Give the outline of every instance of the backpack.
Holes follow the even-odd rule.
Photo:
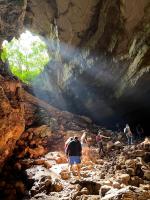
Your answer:
[[[124,133],[127,134],[128,132],[128,128],[124,128]]]
[[[132,133],[129,128],[125,128],[124,131],[124,132],[126,135],[131,137],[132,135]]]

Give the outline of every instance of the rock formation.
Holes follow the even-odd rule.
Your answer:
[[[10,40],[15,36],[19,36],[23,28],[23,25],[27,3],[27,0],[17,0],[13,1],[9,0],[6,1],[2,0],[0,3],[0,40],[0,48],[3,41],[4,40]]]
[[[17,140],[19,139],[25,128],[24,111],[23,105],[20,101],[21,97],[22,99],[20,92],[21,88],[21,84],[19,84],[19,82],[11,80],[5,80],[1,75],[0,80],[0,129],[0,166],[2,167],[4,163],[5,160],[11,155]]]
[[[32,140],[32,145],[33,145],[36,144],[38,149],[35,150],[44,153],[41,146],[38,146],[42,142],[41,137],[46,140],[49,136],[53,135],[52,141],[57,140],[62,137],[60,132],[65,129],[66,130],[81,130],[91,126],[91,120],[85,117],[74,115],[68,112],[63,112],[51,106],[45,102],[33,96],[25,91],[22,87],[21,83],[16,80],[10,79],[10,77],[5,78],[1,76],[0,79],[0,88],[1,93],[0,98],[0,108],[1,112],[0,125],[1,123],[0,130],[1,134],[0,135],[1,140],[0,141],[0,163],[2,168],[4,162],[6,158],[10,157],[15,146],[16,142],[20,137],[23,133],[23,142],[17,141],[21,148],[26,147],[26,152],[24,153],[30,152],[31,154],[35,154],[32,149],[29,149],[30,145],[25,145],[24,140],[29,137],[31,141],[34,134],[35,136],[34,144]],[[33,124],[36,124],[37,128],[30,128],[28,131],[28,127],[36,126]],[[39,138],[36,142],[36,136]],[[60,142],[60,146],[63,144]],[[56,131],[58,133],[56,136]],[[26,132],[24,133],[25,128]],[[64,139],[61,140],[64,142]]]
[[[47,0],[0,0],[0,47],[2,47],[2,42],[17,37],[27,28],[32,32],[41,36],[47,43],[49,51],[54,57],[45,70],[37,79],[30,88],[22,83],[10,73],[8,63],[3,63],[0,59],[0,169],[5,165],[0,177],[0,199],[21,199],[24,195],[28,199],[115,199],[129,199],[146,200],[150,198],[149,187],[150,180],[149,165],[149,139],[138,145],[128,147],[124,145],[125,137],[120,133],[115,133],[105,130],[104,134],[112,136],[114,141],[107,142],[104,146],[109,154],[109,158],[100,159],[94,141],[95,136],[90,135],[91,146],[91,153],[88,159],[83,159],[82,174],[83,180],[76,181],[66,168],[66,157],[62,153],[64,146],[64,141],[71,135],[81,135],[83,129],[87,129],[91,133],[95,133],[102,127],[94,125],[91,119],[81,115],[86,114],[96,121],[102,122],[126,115],[128,120],[146,122],[145,117],[149,116],[149,110],[150,106],[149,99],[150,90],[149,85],[150,76],[149,72],[150,68],[149,58],[150,54],[149,42],[150,36],[150,0],[86,0],[57,0],[53,1]],[[61,111],[51,105],[58,107],[67,111]],[[72,111],[80,115],[73,114],[68,111]],[[50,44],[53,38],[54,43]]]
[[[1,37],[1,42],[5,39],[9,40],[13,37],[19,35],[26,27],[32,32],[43,36],[48,45],[53,37],[51,37],[53,31],[57,31],[51,26],[57,27],[60,46],[61,59],[59,61],[51,62],[41,77],[40,83],[44,84],[49,93],[48,101],[55,106],[72,111],[77,113],[81,112],[90,116],[95,120],[103,122],[107,119],[111,121],[116,118],[126,115],[129,121],[132,116],[140,121],[142,119],[138,113],[142,112],[148,117],[149,104],[147,100],[149,97],[149,89],[148,85],[149,81],[149,25],[150,18],[149,13],[150,6],[148,0],[130,1],[117,0],[109,1],[98,0],[78,1],[71,0],[63,1],[53,1],[22,0],[18,1],[1,1],[1,19],[0,23]],[[95,109],[102,114],[91,115]],[[36,91],[37,95],[41,98],[43,95]],[[46,82],[52,83],[50,88],[46,84]],[[148,105],[143,108],[143,100]],[[59,99],[65,102],[60,104]],[[138,104],[135,104],[134,98],[135,98]],[[82,112],[79,107],[83,107]],[[52,102],[51,97],[55,98]],[[37,85],[38,89],[41,86]],[[43,11],[41,14],[41,7]],[[67,55],[70,55],[70,59]]]
[[[27,11],[24,24],[33,32],[37,32],[44,37],[48,45],[51,46],[50,32],[52,23],[57,27],[59,37],[61,60],[57,61],[51,62],[41,77],[39,77],[40,83],[42,82],[46,91],[42,93],[35,89],[35,94],[41,97],[46,96],[47,90],[49,93],[47,100],[55,106],[75,112],[81,112],[87,114],[95,120],[104,121],[126,115],[129,121],[132,116],[137,117],[140,122],[142,119],[138,113],[141,112],[148,114],[149,106],[147,99],[149,99],[149,89],[148,85],[149,81],[149,39],[150,35],[149,12],[150,6],[148,0],[131,1],[119,1],[115,0],[111,1],[96,0],[92,1],[74,1],[70,0],[66,1],[56,1],[52,3],[45,1],[41,2],[32,0],[28,2]],[[42,15],[38,15],[41,5],[44,10]],[[91,115],[95,109],[101,114]],[[147,105],[143,109],[143,100]],[[40,89],[40,84],[36,86]],[[135,105],[134,97],[137,103]],[[48,82],[51,87],[46,84]],[[81,111],[80,107],[84,109]],[[61,98],[61,104],[59,101]]]

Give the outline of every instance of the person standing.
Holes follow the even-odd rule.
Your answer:
[[[84,155],[87,157],[89,156],[88,153],[89,155],[89,150],[87,137],[87,133],[85,132],[83,132],[83,135],[81,137],[81,143],[83,154]]]
[[[82,148],[81,144],[77,136],[75,136],[73,140],[71,140],[66,148],[66,155],[67,155],[70,167],[70,169],[69,170],[73,172],[74,172],[73,165],[76,164],[78,177],[80,178],[80,171],[81,167],[80,164],[81,162]]]
[[[104,154],[103,142],[103,138],[107,138],[107,139],[111,137],[107,137],[101,134],[101,131],[99,131],[97,136],[96,137],[96,141],[98,145],[99,150],[99,154],[100,156],[102,152]]]
[[[133,143],[133,135],[128,124],[127,123],[124,129],[124,132],[126,135],[128,141],[128,145],[134,144]]]

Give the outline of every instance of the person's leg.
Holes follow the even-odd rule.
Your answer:
[[[101,142],[101,150],[104,155],[104,153],[103,142],[102,144]]]
[[[100,143],[98,143],[98,147],[99,151],[98,150],[100,156],[101,154],[101,148]]]
[[[127,136],[128,145],[130,145],[130,138],[131,137]]]
[[[101,153],[104,154],[104,151],[102,142],[100,142],[99,145],[99,155],[101,155]]]
[[[131,137],[129,135],[129,145],[131,145]]]
[[[77,173],[79,179],[80,177],[81,165],[79,164],[77,164]]]
[[[133,144],[133,137],[131,137],[131,144]]]
[[[69,172],[73,172],[73,165],[71,163],[69,166]]]
[[[73,172],[73,163],[74,165],[73,161],[73,157],[71,155],[68,159],[69,165],[69,172]]]
[[[88,144],[85,148],[85,156],[88,157],[89,157],[89,149]]]

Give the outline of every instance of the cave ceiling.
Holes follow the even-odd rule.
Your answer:
[[[60,42],[65,44],[69,47],[84,49],[90,49],[91,54],[95,54],[107,61],[105,62],[104,71],[113,77],[105,81],[99,81],[100,71],[101,65],[97,64],[95,66],[96,74],[90,77],[90,83],[88,82],[89,78],[89,73],[92,74],[94,68],[90,70],[84,71],[84,74],[78,74],[78,78],[88,87],[90,86],[90,90],[86,96],[87,100],[85,104],[88,109],[96,109],[93,104],[90,94],[97,93],[97,98],[104,97],[99,101],[105,101],[106,97],[109,104],[115,104],[114,99],[118,101],[118,98],[127,97],[139,96],[140,90],[146,92],[142,92],[144,99],[148,98],[147,93],[149,92],[150,68],[150,1],[148,0],[90,0],[41,0],[5,0],[0,0],[0,44],[4,39],[11,40],[14,36],[18,37],[25,29],[27,29],[48,39],[51,33],[51,24],[56,25],[58,30],[59,38]],[[55,84],[59,86],[64,86],[65,96],[74,83],[77,87],[78,83],[74,79],[70,69],[68,67],[69,75],[67,78],[59,75],[59,82],[56,76]],[[111,84],[111,80],[114,86],[110,89],[108,82]],[[83,97],[79,100],[85,100]]]

